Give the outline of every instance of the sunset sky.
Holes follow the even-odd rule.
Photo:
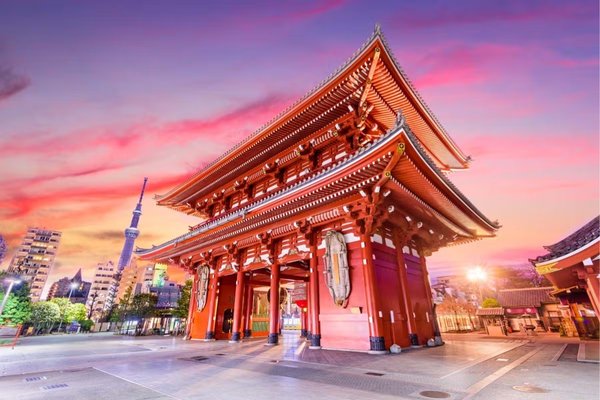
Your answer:
[[[144,176],[149,178],[137,246],[148,247],[180,235],[199,220],[155,205],[151,195],[164,193],[261,126],[335,70],[371,35],[375,23],[380,23],[395,56],[435,114],[459,146],[474,159],[469,170],[449,176],[486,215],[504,225],[496,238],[438,251],[429,260],[431,274],[461,273],[470,266],[517,265],[543,253],[542,245],[554,243],[599,214],[599,156],[598,1],[456,1],[386,2],[362,1],[228,2],[156,1],[46,2],[0,0],[0,230],[11,250],[1,266],[5,268],[29,225],[63,231],[63,239],[49,283],[83,267],[85,278],[90,279],[97,261],[117,260],[123,243],[123,229],[128,225]]]

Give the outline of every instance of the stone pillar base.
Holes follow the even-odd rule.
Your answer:
[[[312,334],[310,337],[311,345],[310,343],[309,349],[321,349],[321,345],[320,341],[321,339],[321,335],[319,334]]]
[[[266,345],[271,346],[277,345],[278,343],[278,334],[274,333],[270,333],[268,336]]]
[[[305,329],[301,329],[301,333],[300,337],[307,337],[307,330]]]
[[[207,331],[205,336],[205,340],[209,341],[210,340],[215,340],[214,333],[213,331]]]
[[[413,333],[414,334],[409,334],[409,340],[412,348],[413,347],[420,347],[419,342],[418,335]]]
[[[244,331],[244,338],[250,338],[252,335],[252,331],[249,329],[245,330]]]
[[[384,337],[377,336],[377,337],[370,336],[369,339],[370,343],[370,347],[369,354],[386,354],[387,352],[386,348],[385,347],[385,342]]]
[[[232,334],[231,341],[230,339],[229,343],[239,343],[241,338],[241,333],[239,332],[234,332]]]

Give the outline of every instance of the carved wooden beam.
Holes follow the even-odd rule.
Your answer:
[[[374,185],[373,189],[372,200],[371,200],[373,204],[379,204],[385,196],[386,197],[391,192],[387,191],[382,191],[385,184],[388,182],[392,175],[393,168],[397,165],[401,158],[404,154],[405,150],[405,145],[402,141],[397,144],[396,150],[382,173],[381,177],[378,182]]]
[[[352,119],[344,122],[337,123],[331,131],[331,132],[338,142],[342,143],[347,153],[354,150],[358,147],[357,142],[357,138],[360,131],[355,127],[355,123]],[[348,109],[352,112],[354,112],[354,108],[350,105],[348,105]]]
[[[192,265],[193,265],[192,259],[193,261],[193,257],[191,254],[190,256],[184,257],[180,257],[179,262],[180,266],[184,269],[191,272],[193,269]]]
[[[223,189],[219,192],[214,192],[211,198],[211,201],[213,204],[221,202],[222,198],[223,199],[225,191],[225,189]]]
[[[367,97],[372,86],[372,80],[374,76],[381,53],[380,48],[376,47],[374,51],[373,60],[370,66],[368,75],[359,103],[359,110],[363,106],[366,101]]]
[[[304,219],[294,222],[294,226],[296,227],[297,235],[303,237],[309,245],[309,246],[313,246],[315,244],[316,236],[316,230],[311,224],[310,219]]]
[[[199,258],[200,262],[203,263],[208,264],[213,270],[214,268],[214,263],[216,260],[213,254],[212,250],[211,250],[200,253]]]
[[[265,176],[274,177],[281,185],[284,181],[285,173],[285,168],[281,167],[279,163],[279,159],[278,159],[270,163],[265,164],[263,168],[263,172]]]
[[[246,187],[248,179],[248,177],[247,176],[240,180],[236,180],[233,187],[235,192],[243,189]]]

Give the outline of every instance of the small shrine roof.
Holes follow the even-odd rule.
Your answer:
[[[600,237],[600,217],[596,216],[592,220],[570,235],[555,244],[544,246],[548,253],[529,260],[534,264],[540,263],[555,259],[573,252],[589,244]]]
[[[539,287],[535,288],[529,288],[509,289],[499,290],[498,295],[498,300],[502,307],[506,308],[509,307],[539,307],[543,304],[549,304],[557,303],[557,300],[553,298],[550,294],[554,289],[554,287]]]
[[[476,314],[478,316],[499,316],[504,315],[504,308],[502,307],[492,307],[490,308],[481,308],[477,309]]]

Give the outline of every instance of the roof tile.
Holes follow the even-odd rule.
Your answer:
[[[550,296],[550,292],[555,289],[552,287],[541,287],[537,288],[532,288],[510,289],[500,290],[498,293],[498,300],[502,307],[539,307],[543,304],[552,303],[557,303],[557,300]]]

